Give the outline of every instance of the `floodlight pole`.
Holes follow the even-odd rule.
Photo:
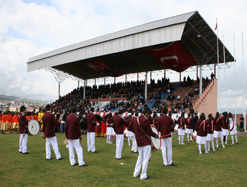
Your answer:
[[[86,80],[84,80],[84,85],[83,96],[83,100],[85,100],[86,96]]]
[[[147,99],[147,72],[145,72],[145,102]]]

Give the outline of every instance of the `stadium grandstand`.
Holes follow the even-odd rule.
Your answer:
[[[71,45],[30,58],[27,63],[28,72],[40,69],[45,69],[56,74],[56,79],[60,87],[60,83],[66,78],[71,78],[84,81],[84,86],[76,89],[65,96],[60,97],[54,104],[59,109],[77,105],[78,109],[93,106],[99,110],[115,112],[119,107],[123,107],[130,111],[137,110],[142,110],[144,106],[151,108],[154,112],[159,112],[163,106],[167,106],[169,110],[175,113],[180,110],[202,112],[207,113],[215,113],[217,109],[217,87],[216,70],[223,64],[236,61],[232,55],[198,12],[196,11],[156,21],[127,29]],[[126,77],[125,82],[115,82],[117,76],[145,72],[145,81],[128,81]],[[187,71],[188,67],[196,71],[196,80],[189,78],[181,81],[181,72]],[[169,77],[165,77],[166,70],[172,70],[178,73],[180,77],[179,82],[170,82]],[[114,83],[108,84],[104,81],[104,85],[96,86],[96,78],[105,78],[108,77],[114,77]],[[157,70],[164,70],[164,77],[156,82],[152,78],[152,72]],[[210,67],[214,72],[212,77],[208,78],[203,78],[202,71],[203,67]],[[91,87],[87,85],[87,81],[91,79],[95,79],[95,85]],[[150,72],[150,84],[147,83],[147,73]]]

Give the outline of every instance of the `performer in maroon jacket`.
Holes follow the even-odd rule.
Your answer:
[[[90,113],[88,113],[86,117],[87,121],[87,142],[88,152],[97,153],[96,151],[95,144],[95,131],[96,121],[96,117],[93,112],[94,112],[94,108],[93,107],[90,109]]]
[[[182,112],[180,117],[178,119],[178,130],[179,140],[179,144],[184,145],[185,145],[184,142],[185,128],[186,123],[186,119],[184,117],[184,112]]]
[[[193,122],[192,113],[191,115],[189,112],[188,117],[186,120],[186,127],[187,141],[192,141],[193,127]]]
[[[206,140],[207,132],[207,128],[206,130],[207,124],[205,119],[205,115],[203,112],[200,117],[201,118],[197,120],[196,128],[197,134],[196,143],[197,141],[199,152],[199,154],[202,154],[201,148],[201,144],[204,144],[205,152],[206,153],[208,153],[207,148]]]
[[[59,151],[57,140],[57,138],[54,131],[54,127],[59,124],[58,123],[55,119],[55,117],[51,112],[51,105],[48,104],[46,107],[46,112],[43,117],[43,128],[44,134],[43,138],[47,139],[46,140],[46,159],[48,160],[52,159],[51,156],[51,144],[55,153],[56,159],[59,160],[63,159]]]
[[[151,156],[151,140],[150,136],[152,136],[158,138],[159,136],[153,132],[150,126],[150,123],[148,119],[150,116],[152,112],[151,111],[149,108],[145,108],[142,115],[140,117],[134,118],[136,120],[134,120],[132,125],[132,129],[135,134],[137,142],[139,154],[136,164],[135,169],[133,176],[136,177],[138,177],[140,173],[140,178],[142,180],[144,180],[149,178],[147,175],[147,171],[149,160]],[[141,170],[141,168],[142,169],[142,173]]]
[[[28,122],[25,115],[26,111],[26,107],[25,106],[21,106],[20,108],[21,112],[19,115],[19,131],[20,135],[19,146],[19,152],[23,154],[28,154],[27,149],[28,133]]]
[[[121,109],[120,109],[117,116],[113,119],[113,127],[116,133],[116,151],[115,158],[117,159],[121,159],[122,157],[121,155],[123,146],[124,144],[124,125],[128,126],[127,125],[126,121],[120,116],[123,114],[123,110]]]
[[[216,146],[218,149],[218,140],[220,137],[222,147],[225,148],[223,140],[222,131],[222,127],[223,117],[219,117],[219,111],[218,113],[217,111],[216,116],[214,120],[215,128],[214,133],[214,137],[216,140]]]
[[[215,151],[213,138],[214,122],[212,115],[213,114],[209,114],[208,117],[207,121],[206,119],[207,128],[206,126],[207,130],[207,135],[206,139],[207,145],[207,150],[210,151],[210,143],[211,141],[213,151]]]
[[[223,116],[222,127],[222,133],[223,139],[225,142],[225,144],[227,144],[227,140],[229,133],[229,121],[227,112],[223,112]]]
[[[76,115],[76,109],[74,106],[71,110],[71,114],[68,115],[66,119],[66,125],[65,130],[66,138],[68,139],[69,153],[69,157],[71,166],[75,166],[76,164],[76,162],[74,152],[74,147],[75,149],[77,154],[79,165],[80,166],[88,166],[83,160],[83,149],[81,145],[81,135],[79,118]]]
[[[171,166],[175,166],[175,165],[172,160],[172,137],[173,125],[173,121],[171,117],[166,115],[168,111],[166,107],[164,107],[163,112],[164,115],[157,120],[157,129],[161,134],[162,140],[161,138],[162,144],[161,143],[162,147],[161,146],[162,152],[163,162],[164,166],[168,166],[167,165]],[[167,152],[167,157],[166,154],[166,150]]]

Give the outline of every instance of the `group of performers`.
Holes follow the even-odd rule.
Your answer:
[[[12,112],[8,111],[2,112],[0,110],[0,129],[2,134],[10,133],[8,132],[15,133],[19,131],[19,117],[20,113],[18,112]],[[27,120],[31,120],[33,119],[38,121],[38,117],[34,112],[27,113],[29,114],[25,116]]]
[[[116,140],[116,144],[115,159],[122,159],[122,151],[124,144],[124,136],[128,136],[128,143],[130,146],[130,141],[132,140],[131,152],[139,154],[133,175],[134,177],[138,177],[142,180],[148,179],[147,172],[148,165],[151,155],[152,143],[151,136],[161,140],[161,146],[163,162],[163,166],[175,166],[172,159],[172,135],[174,132],[174,127],[177,128],[179,143],[181,145],[185,145],[184,140],[185,133],[187,136],[187,141],[191,141],[195,137],[193,129],[193,115],[189,113],[187,119],[182,112],[180,117],[173,120],[169,114],[168,116],[168,109],[164,106],[163,112],[160,116],[154,115],[151,117],[152,112],[149,108],[145,108],[141,115],[137,113],[133,114],[128,114],[121,109],[113,114],[110,113],[99,118],[99,113],[94,113],[94,108],[91,108],[89,113],[85,116],[87,123],[87,151],[91,153],[97,153],[95,144],[95,140],[97,128],[101,122],[106,123],[106,143],[110,144],[113,143],[113,136]],[[198,145],[199,154],[202,154],[201,147],[202,143],[207,154],[210,150],[210,143],[212,146],[212,150],[215,151],[214,142],[214,138],[216,141],[216,148],[219,147],[218,140],[220,139],[222,147],[225,148],[225,144],[227,144],[227,138],[230,133],[232,140],[232,144],[234,144],[234,137],[237,144],[238,143],[237,134],[237,125],[231,113],[227,113],[225,112],[221,115],[217,112],[214,119],[211,113],[207,118],[203,112],[200,116],[196,121],[195,131],[197,132],[196,141]],[[45,114],[44,112],[41,119],[36,115],[28,118],[26,115],[26,110],[25,106],[20,107],[21,112],[17,115],[15,114],[12,118],[16,115],[19,123],[20,140],[19,141],[19,152],[23,154],[28,154],[27,150],[28,134],[28,121],[31,119],[42,120],[43,130],[43,137],[46,141],[46,159],[48,160],[52,159],[51,154],[51,146],[53,149],[57,160],[63,159],[60,153],[54,129],[60,121],[55,119],[54,115],[51,111],[51,105],[47,105]],[[68,144],[70,165],[73,166],[78,165],[75,159],[74,148],[76,152],[79,166],[87,166],[83,159],[83,149],[81,145],[81,135],[80,120],[77,115],[77,111],[75,107],[72,107],[65,120],[65,133]],[[153,126],[157,129],[158,133],[153,132],[151,128]],[[1,124],[3,128],[3,125],[6,129],[6,122]],[[5,116],[6,115],[1,115],[1,121]]]

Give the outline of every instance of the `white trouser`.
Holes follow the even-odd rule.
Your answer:
[[[147,146],[138,147],[139,155],[136,163],[135,170],[133,176],[136,177],[138,176],[142,168],[141,176],[140,174],[140,179],[146,179],[147,177],[147,171],[149,160],[151,156],[151,145],[147,145]]]
[[[96,151],[95,144],[95,132],[87,132],[87,142],[88,152],[95,152]]]
[[[28,134],[25,134],[23,138],[23,134],[20,134],[19,147],[19,152],[26,153],[27,152],[27,148]]]
[[[75,140],[68,139],[69,153],[70,164],[72,165],[76,164],[75,156],[74,151],[74,147],[75,149],[77,154],[79,166],[82,165],[84,165],[85,164],[83,160],[83,149],[82,147],[79,139],[73,139]]]
[[[172,162],[172,137],[168,137],[170,138],[163,138],[161,139],[162,143],[162,147],[161,148],[162,152],[163,162],[164,165],[168,165],[172,164],[173,160]]]
[[[51,144],[54,151],[56,158],[56,159],[60,159],[61,158],[61,154],[60,154],[57,141],[57,137],[56,136],[52,137],[46,137],[46,159],[51,159]]]
[[[201,145],[203,144],[198,144],[199,154],[203,153],[202,152],[201,149]],[[205,152],[205,153],[209,152],[207,150],[207,143],[204,144]]]
[[[123,150],[124,138],[124,134],[117,134],[116,137],[116,153],[115,158],[121,158],[122,148]]]
[[[233,145],[234,143],[234,135],[235,137],[236,143],[238,143],[238,141],[237,134],[233,135],[231,135],[232,143]]]
[[[132,146],[131,151],[136,152],[137,152],[137,144],[135,136],[135,134],[132,138]]]

